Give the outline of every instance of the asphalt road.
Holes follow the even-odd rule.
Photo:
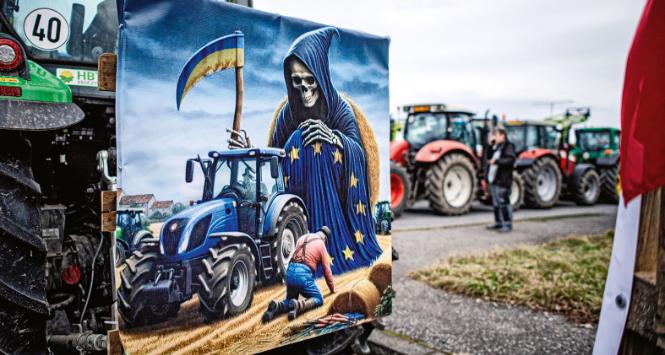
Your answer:
[[[596,330],[593,325],[579,326],[571,324],[562,316],[533,311],[524,307],[499,304],[452,294],[435,289],[409,278],[408,273],[437,263],[454,254],[482,253],[493,249],[539,244],[572,234],[589,234],[602,232],[614,227],[616,207],[609,205],[585,207],[563,204],[551,210],[521,210],[516,213],[514,231],[508,235],[485,231],[484,225],[492,222],[492,215],[487,207],[478,205],[469,215],[453,217],[442,217],[427,211],[426,205],[417,205],[415,210],[406,213],[393,224],[393,244],[400,254],[400,260],[393,263],[393,284],[397,292],[392,316],[385,319],[388,333],[399,333],[399,338],[422,344],[427,353],[438,350],[448,352],[464,352],[476,354],[522,354],[545,353],[569,354],[589,353]],[[386,333],[379,333],[374,339],[385,337]]]

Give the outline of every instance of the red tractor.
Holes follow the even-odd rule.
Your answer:
[[[521,176],[524,183],[524,199],[526,206],[534,208],[549,208],[555,205],[563,194],[579,205],[592,205],[596,203],[600,195],[600,178],[593,164],[577,163],[575,155],[570,152],[572,146],[569,141],[570,129],[573,124],[584,122],[589,118],[590,111],[585,108],[566,111],[564,115],[548,119],[544,121],[527,121],[513,120],[505,123],[508,134],[508,139],[515,145],[518,156],[515,167]]]
[[[404,111],[408,113],[403,130],[403,139],[391,142],[390,152],[391,164],[391,206],[396,217],[417,200],[424,199],[428,200],[432,209],[444,215],[460,215],[468,212],[478,190],[483,195],[483,173],[486,169],[486,161],[485,154],[490,120],[486,118],[474,118],[474,112],[441,104],[405,106]],[[516,189],[518,196],[521,189]]]

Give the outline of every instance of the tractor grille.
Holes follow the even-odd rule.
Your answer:
[[[186,225],[187,219],[175,219],[166,223],[163,228],[161,241],[165,255],[175,255],[177,252],[179,241],[182,233]]]
[[[197,222],[192,231],[190,237],[189,242],[187,247],[187,251],[190,251],[198,247],[203,244],[207,235],[208,230],[211,221],[212,215],[208,215],[208,216]]]

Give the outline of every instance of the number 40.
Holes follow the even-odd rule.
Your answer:
[[[33,36],[37,37],[40,41],[44,41],[45,37],[49,42],[56,43],[60,40],[61,21],[57,17],[53,17],[49,18],[47,25],[46,31],[40,26],[42,14],[37,14],[34,25],[32,33]]]

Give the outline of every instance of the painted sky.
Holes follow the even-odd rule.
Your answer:
[[[185,161],[199,154],[204,157],[209,150],[226,150],[228,134],[224,130],[231,126],[235,99],[234,74],[232,70],[218,73],[204,79],[186,95],[180,111],[176,110],[175,94],[177,78],[184,63],[199,48],[214,39],[240,29],[245,35],[245,97],[242,124],[255,146],[266,146],[268,130],[276,105],[286,96],[282,60],[293,40],[303,33],[324,26],[311,22],[282,17],[211,0],[189,0],[187,9],[164,2],[136,0],[126,2],[126,19],[120,41],[118,96],[118,131],[119,157],[121,161],[120,184],[127,194],[154,193],[158,199],[171,199],[184,202],[200,198],[202,182],[200,178],[189,185],[184,182]],[[387,39],[340,28],[340,36],[334,39],[330,54],[332,80],[338,90],[348,93],[365,111],[381,143],[382,171],[387,172],[381,178],[382,198],[386,200],[389,194],[388,179],[388,58]]]
[[[572,99],[571,106],[591,106],[592,112],[591,125],[619,126],[620,101],[626,56],[644,4],[645,0],[501,0],[424,0],[415,2],[394,0],[371,1],[340,0],[336,1],[254,0],[254,6],[259,9],[357,29],[391,37],[390,56],[390,109],[406,103],[425,102],[441,102],[457,104],[482,112],[489,108],[496,113],[506,113],[508,117],[541,118],[550,114],[549,106],[533,105],[537,102]],[[566,105],[559,105],[554,112],[563,110]]]

